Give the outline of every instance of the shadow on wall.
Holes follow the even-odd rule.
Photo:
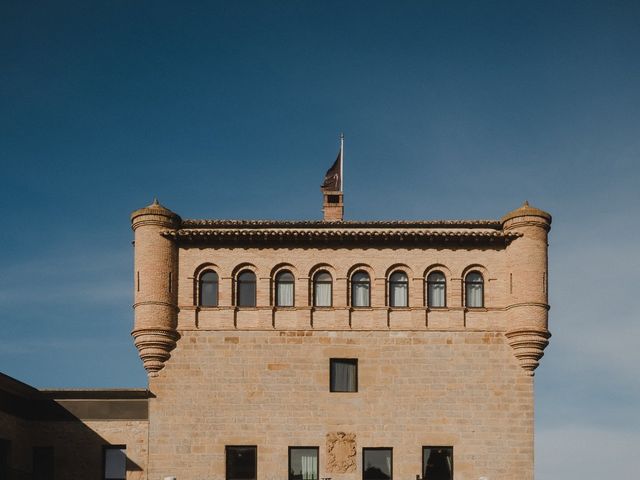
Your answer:
[[[147,455],[148,401],[150,394],[146,389],[122,390],[39,390],[0,373],[0,480],[55,480],[105,478],[105,472],[113,473],[113,478],[118,478],[118,472],[126,471],[126,478],[131,479],[143,478]]]

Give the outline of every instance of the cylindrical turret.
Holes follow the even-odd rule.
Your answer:
[[[134,211],[131,215],[132,228],[135,235],[134,301],[135,323],[132,335],[145,368],[150,376],[156,376],[158,371],[162,369],[176,343],[178,336],[176,329],[177,323],[177,300],[178,250],[174,242],[161,235],[162,231],[178,228],[181,222],[180,217],[155,201],[147,207]]]
[[[548,329],[548,247],[547,238],[551,223],[551,214],[530,206],[526,201],[521,207],[507,214],[501,219],[504,231],[521,234],[506,248],[509,265],[509,276],[507,297],[508,321],[506,336],[523,369],[532,375],[539,362],[550,336]]]

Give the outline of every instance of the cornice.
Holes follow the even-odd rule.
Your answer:
[[[284,242],[309,244],[310,243],[351,243],[384,244],[388,243],[419,244],[486,244],[500,246],[505,246],[515,239],[521,237],[522,233],[487,230],[440,230],[420,228],[330,228],[305,228],[196,228],[192,229],[167,230],[160,232],[163,236],[181,243],[203,243],[207,244],[228,243],[267,243]]]
[[[482,228],[498,230],[502,230],[502,222],[497,220],[400,220],[388,221],[384,220],[374,221],[335,221],[313,220],[226,220],[204,219],[184,219],[181,223],[181,228],[228,228],[232,229],[241,228],[312,228],[317,229],[354,228],[473,228]]]

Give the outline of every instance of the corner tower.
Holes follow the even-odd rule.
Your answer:
[[[508,297],[508,325],[506,336],[521,366],[529,375],[533,375],[551,335],[548,329],[548,233],[550,229],[552,218],[550,214],[534,207],[525,202],[521,207],[505,215],[501,220],[505,232],[512,232],[521,235],[507,247],[507,260],[509,268]]]
[[[178,335],[176,330],[177,320],[178,251],[174,242],[162,236],[161,231],[177,229],[181,222],[180,217],[154,200],[152,204],[144,208],[134,211],[131,215],[132,228],[135,236],[134,285],[135,299],[134,303],[135,323],[132,335],[137,349],[149,376],[157,376],[175,346]]]

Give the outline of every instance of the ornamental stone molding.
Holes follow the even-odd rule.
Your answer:
[[[356,471],[357,462],[356,461],[356,433],[332,432],[326,435],[327,458],[326,471],[329,473],[351,473]]]
[[[134,343],[139,352],[139,355],[143,362],[144,367],[150,377],[155,377],[162,368],[164,368],[164,363],[169,359],[171,350],[173,350],[179,337],[178,333],[172,330],[148,329],[141,329],[132,331]]]
[[[544,350],[549,343],[549,339],[552,335],[548,330],[536,329],[522,328],[513,330],[507,331],[505,335],[509,344],[514,349],[514,354],[523,369],[528,375],[533,376],[535,369],[539,366],[539,361],[544,354]]]

